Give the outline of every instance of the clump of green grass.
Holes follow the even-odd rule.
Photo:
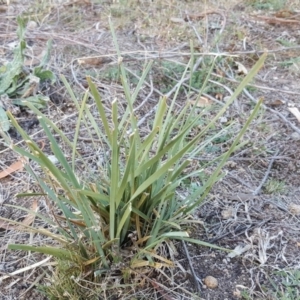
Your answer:
[[[269,276],[269,280],[273,287],[275,291],[275,292],[272,293],[272,297],[276,297],[273,299],[284,300],[300,299],[300,271],[298,270],[281,270],[283,271],[278,271],[274,272],[274,274],[277,278],[277,280],[280,280],[280,283],[275,283]]]
[[[287,1],[285,0],[249,0],[248,3],[253,7],[256,9],[263,10],[278,10],[283,9],[286,5]]]
[[[265,186],[265,190],[267,194],[285,194],[287,191],[287,187],[285,182],[284,181],[280,181],[276,179],[272,178],[270,178],[267,182]]]
[[[202,169],[185,172],[194,157],[203,152],[212,142],[229,138],[227,134],[230,126],[212,135],[207,134],[217,121],[255,75],[261,67],[267,55],[262,56],[219,112],[204,126],[193,135],[191,133],[204,114],[196,112],[196,106],[185,105],[181,111],[174,115],[174,109],[181,86],[178,86],[173,98],[169,103],[165,96],[160,99],[148,133],[140,129],[134,110],[134,103],[152,66],[151,62],[146,66],[134,91],[130,87],[112,26],[115,45],[119,56],[119,70],[127,106],[126,111],[120,114],[117,100],[113,100],[108,114],[95,84],[88,78],[89,89],[81,101],[77,99],[67,81],[62,78],[78,111],[78,119],[74,137],[72,141],[49,119],[29,102],[25,102],[38,116],[40,123],[51,145],[52,154],[57,158],[57,165],[47,155],[19,125],[12,115],[8,114],[12,123],[24,139],[27,147],[23,148],[13,144],[8,135],[1,133],[13,150],[30,160],[40,167],[41,173],[36,173],[28,164],[25,168],[40,188],[41,192],[30,196],[42,195],[51,200],[63,215],[45,216],[39,213],[35,215],[49,225],[50,229],[26,227],[26,230],[36,232],[51,238],[54,242],[50,245],[43,246],[21,245],[10,245],[9,248],[43,253],[54,257],[57,264],[50,286],[45,286],[44,291],[50,299],[88,299],[109,298],[121,291],[125,293],[136,293],[136,288],[142,281],[145,286],[145,277],[151,270],[174,267],[174,262],[168,257],[168,251],[161,251],[162,246],[173,248],[172,240],[181,240],[215,248],[219,247],[189,237],[188,228],[192,222],[190,215],[204,200],[214,183],[222,177],[221,170],[231,154],[246,143],[239,141],[253,118],[257,115],[261,101],[257,105],[228,150],[213,161],[204,163]],[[93,141],[96,134],[102,149],[103,163],[99,165],[97,178],[77,149],[79,131],[85,128]],[[198,186],[194,185],[189,195],[181,198],[176,192],[181,183],[201,175],[204,169],[213,166],[215,170]],[[98,117],[92,114],[87,103],[90,94],[94,100],[98,111]],[[79,161],[91,175],[87,176],[76,168]],[[67,160],[61,145],[71,151],[71,158]],[[182,76],[192,69],[193,57]],[[203,84],[202,91],[209,77],[209,73]],[[99,148],[99,144],[94,143],[95,151]]]

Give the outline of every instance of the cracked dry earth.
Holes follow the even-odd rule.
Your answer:
[[[277,272],[300,269],[300,215],[299,211],[300,201],[300,123],[291,111],[290,107],[300,108],[300,66],[296,59],[300,57],[300,36],[299,25],[278,20],[274,24],[274,16],[271,12],[254,11],[241,1],[240,3],[223,12],[227,19],[223,38],[219,44],[219,52],[239,53],[238,61],[247,68],[252,66],[264,49],[268,49],[270,53],[265,65],[253,83],[253,91],[241,95],[235,105],[226,115],[228,119],[232,118],[243,124],[245,120],[244,114],[253,108],[253,99],[264,98],[265,112],[250,127],[245,138],[251,141],[243,150],[233,154],[223,171],[227,175],[214,186],[204,205],[196,211],[195,216],[203,225],[193,228],[191,236],[229,249],[238,249],[242,252],[240,256],[230,257],[223,251],[187,244],[187,252],[179,245],[178,263],[188,272],[182,284],[190,291],[197,292],[197,286],[189,269],[188,254],[200,287],[202,299],[220,300],[249,299],[277,299],[278,295],[274,289],[274,285],[280,289],[284,289],[284,278]],[[39,255],[8,250],[7,245],[14,242],[43,244],[47,242],[44,237],[20,232],[14,229],[1,226],[0,231],[0,300],[19,299],[46,299],[37,292],[36,284],[44,280],[43,273],[40,268],[33,268],[6,278],[7,274],[38,263],[45,258]],[[58,74],[63,73],[76,85],[76,80],[68,68],[72,60],[65,51],[85,42],[89,49],[76,48],[76,55],[83,56],[82,50],[89,51],[88,55],[93,54],[96,49],[106,55],[112,47],[108,30],[104,28],[105,48],[90,31],[88,40],[74,32],[70,33],[66,29],[63,35],[51,34],[56,43],[57,51],[52,59],[53,70]],[[0,216],[23,221],[27,214],[4,204],[19,205],[31,209],[34,199],[24,200],[15,196],[18,192],[34,189],[34,184],[24,173],[20,172],[2,179],[0,183]],[[61,127],[69,131],[76,122],[73,109],[61,85],[54,86],[52,103],[49,109],[49,116],[55,120],[68,119],[61,123]],[[134,37],[120,30],[118,34],[123,51],[135,49],[144,51]],[[9,55],[7,44],[15,39],[15,24],[11,19],[7,19],[12,25],[1,33],[2,40],[1,45],[4,55]],[[28,118],[33,119],[27,131],[39,140],[43,140],[44,136],[32,115],[23,112],[19,119],[27,124]],[[17,159],[16,155],[8,150],[1,141],[0,158],[2,170]],[[114,83],[107,83],[102,87],[105,98],[121,96],[119,87]],[[171,45],[150,38],[145,48],[162,51],[162,44],[166,48]],[[43,28],[38,32],[33,32],[33,42],[43,46],[43,38],[36,38],[49,35],[47,27],[43,33]],[[82,8],[91,24],[96,23],[92,16],[102,7],[95,5],[93,13],[86,7]],[[214,288],[208,288],[204,280],[209,275],[217,279],[218,285]],[[283,188],[272,191],[270,181],[282,183]],[[150,99],[145,111],[151,110],[159,95]],[[283,38],[298,46],[284,47],[279,43]],[[83,69],[77,68],[76,72],[77,80],[84,77]],[[45,212],[48,205],[41,200],[38,209]],[[215,16],[209,16],[207,20],[209,26],[216,21]],[[227,76],[226,83],[234,82],[234,78]],[[21,139],[12,132],[12,136],[17,142]],[[229,146],[225,143],[219,146],[224,150]],[[295,296],[291,294],[289,300],[300,299]],[[198,159],[211,159],[204,156]],[[182,299],[191,299],[183,296]],[[239,35],[246,37],[241,39]]]

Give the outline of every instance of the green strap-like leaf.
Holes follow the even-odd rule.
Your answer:
[[[0,108],[0,131],[6,132],[8,131],[10,127],[10,123],[7,115],[5,111],[1,105]]]
[[[9,247],[7,248],[14,250],[20,250],[38,252],[44,254],[49,255],[62,259],[72,260],[73,257],[71,252],[62,248],[51,247],[47,246],[47,247],[38,246],[34,246],[17,244],[11,244],[7,246]]]
[[[112,140],[112,136],[110,128],[107,117],[106,116],[104,107],[103,107],[100,95],[95,85],[88,76],[87,78],[87,82],[88,80],[89,87],[96,103],[98,110],[100,114],[101,120],[103,123],[106,135],[107,136],[110,143],[110,148],[111,146]]]

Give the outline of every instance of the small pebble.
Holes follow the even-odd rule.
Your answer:
[[[34,21],[30,21],[27,23],[27,27],[26,25],[27,30],[35,30],[37,27],[38,26],[36,22]]]
[[[219,119],[220,123],[227,123],[228,121],[229,120],[225,117],[222,117]]]
[[[222,210],[221,214],[223,219],[231,219],[229,218],[233,217],[233,213],[232,209],[224,209],[226,210]]]
[[[58,161],[57,157],[53,155],[49,155],[48,158],[54,165],[58,164],[59,161]]]
[[[211,276],[207,276],[204,280],[205,285],[209,288],[212,289],[216,288],[218,285],[218,281],[215,277]]]
[[[300,140],[300,134],[296,132],[293,132],[291,135],[291,137],[292,139],[297,141]]]
[[[291,203],[288,208],[291,214],[296,215],[296,216],[300,215],[300,205],[299,205],[292,203]]]

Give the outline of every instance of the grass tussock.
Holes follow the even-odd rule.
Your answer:
[[[49,229],[28,227],[26,230],[37,232],[52,239],[54,243],[44,246],[12,244],[9,249],[33,251],[53,256],[56,263],[48,284],[41,288],[50,299],[110,299],[121,294],[136,295],[137,290],[152,286],[151,276],[160,270],[173,268],[175,264],[170,249],[174,248],[174,240],[185,241],[215,248],[219,247],[189,237],[189,227],[193,222],[191,214],[195,208],[201,205],[214,183],[223,176],[221,170],[233,151],[237,150],[245,144],[241,139],[253,119],[257,115],[261,101],[255,106],[248,120],[234,139],[228,150],[213,161],[203,163],[202,168],[194,169],[190,172],[186,171],[195,156],[200,154],[214,141],[227,134],[230,126],[212,134],[211,129],[262,66],[266,55],[261,57],[224,105],[207,124],[199,129],[198,125],[205,112],[188,103],[179,111],[175,110],[176,101],[182,85],[178,84],[174,90],[173,98],[160,97],[153,117],[148,123],[148,131],[141,129],[134,107],[137,98],[152,67],[152,62],[148,63],[134,89],[131,86],[123,63],[114,31],[111,25],[115,46],[119,56],[119,72],[126,104],[126,110],[121,114],[119,101],[113,98],[110,104],[104,104],[96,84],[88,77],[88,89],[82,99],[78,99],[63,76],[62,79],[78,112],[78,119],[73,141],[29,101],[23,102],[36,114],[49,142],[53,159],[23,130],[12,115],[8,113],[9,118],[26,143],[26,147],[21,147],[12,143],[8,135],[2,132],[7,144],[11,144],[14,151],[31,161],[26,166],[26,170],[40,188],[40,192],[29,196],[43,195],[53,206],[52,213],[49,217],[36,212],[36,216],[49,225]],[[93,142],[95,152],[100,148],[98,166],[96,171],[91,168],[78,150],[79,133],[84,130]],[[183,196],[178,192],[182,183],[200,175],[207,168],[212,168],[210,175],[206,177],[201,186],[194,186],[192,192]],[[183,71],[182,78],[188,75],[192,76],[194,57]],[[92,97],[97,111],[97,115],[92,113],[88,104]],[[210,74],[208,73],[200,90],[205,90]],[[38,171],[31,167],[33,163],[39,167]]]

